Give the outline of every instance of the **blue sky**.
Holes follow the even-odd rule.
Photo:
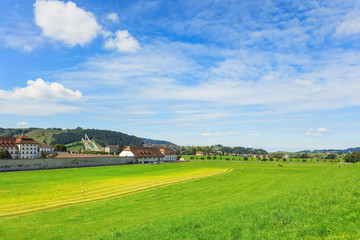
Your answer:
[[[51,127],[72,128],[79,127],[115,130],[142,137],[168,140],[181,145],[202,145],[221,144],[229,146],[259,147],[269,150],[290,150],[359,147],[360,121],[360,1],[325,1],[164,1],[111,1],[75,0],[67,2],[38,0],[30,1],[1,0],[0,20],[0,127]]]

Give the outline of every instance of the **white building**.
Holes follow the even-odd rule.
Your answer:
[[[0,148],[8,151],[13,159],[18,158],[24,159],[29,158],[35,158],[39,157],[38,145],[40,145],[38,143],[31,138],[23,135],[17,138],[12,138],[0,137]]]
[[[127,147],[118,155],[121,157],[135,157],[137,163],[147,163],[154,162],[167,161],[167,162],[176,160],[176,153],[172,150],[169,148],[147,147]]]
[[[53,146],[45,144],[39,144],[39,151],[41,154],[42,150],[44,152],[52,152],[53,150]]]
[[[120,146],[116,145],[109,145],[105,147],[105,152],[108,153],[116,152],[116,151],[120,150]]]
[[[164,155],[164,158],[161,160],[165,162],[175,161],[177,156],[175,151],[169,148],[160,148],[161,153]]]

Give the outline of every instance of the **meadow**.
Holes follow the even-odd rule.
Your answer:
[[[0,173],[0,239],[360,239],[360,164],[294,163],[283,163],[281,168],[276,163],[247,161],[196,161],[190,162],[153,165],[133,165],[53,170]]]

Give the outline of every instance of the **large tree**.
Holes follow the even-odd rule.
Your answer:
[[[353,152],[350,154],[346,154],[344,157],[344,161],[346,162],[353,163],[360,162],[360,152]]]
[[[54,151],[65,152],[67,149],[67,147],[63,144],[56,144],[54,147]]]

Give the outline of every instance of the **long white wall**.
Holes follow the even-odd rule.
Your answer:
[[[108,157],[104,158],[100,157],[94,157],[90,158],[60,158],[48,159],[50,158],[42,159],[13,159],[15,160],[8,159],[4,160],[0,160],[0,172],[16,171],[33,170],[49,169],[68,168],[87,167],[96,166],[119,165],[127,164],[131,163],[135,163],[136,161],[134,157]]]

